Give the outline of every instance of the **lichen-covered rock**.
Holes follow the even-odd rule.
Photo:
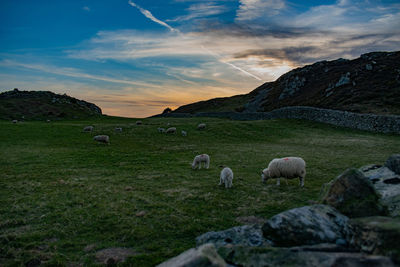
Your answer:
[[[333,246],[328,246],[323,244],[323,245],[288,248],[279,248],[269,247],[265,248],[253,247],[231,246],[221,247],[217,252],[224,258],[226,262],[232,266],[296,266],[300,267],[309,266],[343,266],[362,267],[367,266],[388,267],[396,266],[390,258],[381,256],[371,256],[344,249],[343,247]]]
[[[347,170],[330,183],[327,193],[322,197],[322,203],[334,207],[342,213],[350,217],[361,217],[379,215],[386,215],[386,209],[381,204],[379,200],[379,196],[371,182],[368,178],[364,176],[362,172],[353,168]]]
[[[225,262],[217,252],[213,244],[205,244],[197,248],[193,248],[186,251],[177,256],[166,261],[156,266],[161,267],[209,267],[207,266],[216,267],[223,267],[227,266]]]
[[[352,230],[351,234],[349,237],[349,242],[351,246],[368,253],[390,256],[397,264],[400,264],[400,218],[394,218],[378,216],[373,217],[369,217],[353,219],[349,221],[349,225]]]
[[[387,167],[383,167],[378,165],[366,165],[368,166],[361,167],[360,170],[372,183],[374,187],[381,197],[380,200],[381,204],[386,208],[390,216],[394,217],[396,216],[400,216],[400,175],[395,173]]]
[[[266,246],[271,244],[271,242],[265,239],[261,230],[261,225],[245,225],[231,228],[223,231],[213,232],[208,232],[196,238],[196,247],[206,243],[213,243],[216,248],[227,245],[227,244],[247,246]]]
[[[387,160],[385,164],[385,166],[397,174],[400,175],[400,154],[392,154]]]
[[[322,243],[329,243],[346,244],[346,240],[349,230],[347,225],[348,217],[340,213],[332,207],[325,205],[317,204],[319,205],[306,206],[289,210],[274,216],[265,223],[262,228],[263,234],[265,238],[273,241],[274,245],[279,246],[285,246],[308,245]]]

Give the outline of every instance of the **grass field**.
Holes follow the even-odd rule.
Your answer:
[[[205,118],[177,119],[168,118],[144,119],[143,125],[137,126],[134,119],[105,117],[91,121],[25,122],[16,124],[6,121],[0,121],[0,266],[19,266],[39,259],[43,264],[64,266],[95,265],[95,252],[103,248],[118,247],[132,248],[137,254],[127,260],[126,265],[153,266],[195,245],[194,240],[196,236],[209,231],[221,230],[238,225],[237,218],[251,215],[266,218],[290,208],[306,205],[317,199],[322,185],[334,178],[349,167],[358,167],[373,163],[382,164],[392,153],[399,153],[400,137],[395,135],[376,134],[334,127],[305,121],[279,120],[245,122]],[[294,155],[303,157],[307,163],[307,175],[304,188],[298,187],[298,180],[290,180],[288,186],[284,181],[278,188],[272,180],[265,184],[261,183],[260,172],[272,158]],[[231,167],[234,173],[233,188],[228,190],[218,186],[220,172],[223,165]],[[210,169],[192,170],[190,166],[194,156],[201,153],[208,153],[212,159]],[[167,123],[178,128],[178,135],[159,134],[156,127],[167,127]],[[111,145],[96,144],[91,138],[97,134],[109,134]],[[95,125],[94,133],[83,133],[82,128],[87,125]],[[196,125],[201,122],[207,122],[206,131],[196,131]],[[114,127],[123,127],[123,133],[114,133]],[[189,135],[183,138],[179,133],[183,128]]]

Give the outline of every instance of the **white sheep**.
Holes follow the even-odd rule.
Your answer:
[[[196,156],[195,157],[191,166],[192,166],[192,169],[195,169],[198,165],[198,169],[202,168],[201,167],[201,163],[204,163],[205,168],[208,169],[209,167],[210,162],[210,158],[209,155],[205,154],[201,154]]]
[[[83,129],[84,132],[92,132],[94,128],[93,126],[85,126]]]
[[[167,133],[171,133],[175,134],[176,132],[176,128],[175,127],[171,127],[167,129],[166,132]]]
[[[187,136],[187,132],[183,130],[181,132],[182,136]]]
[[[291,179],[299,177],[300,182],[300,186],[303,187],[304,185],[304,181],[306,173],[306,163],[302,158],[298,157],[284,157],[286,158],[274,159],[269,163],[268,168],[264,169],[261,176],[262,182],[266,182],[270,178],[277,178],[277,185],[280,185],[280,177],[285,177],[283,178]]]
[[[165,128],[160,128],[159,126],[158,131],[160,133],[165,133],[166,132]]]
[[[12,124],[13,122],[14,124],[18,122],[18,120],[12,120]]]
[[[94,140],[102,143],[106,143],[109,144],[109,136],[107,135],[96,135],[98,136],[94,136],[93,140],[94,138]]]
[[[122,132],[122,128],[120,127],[116,127],[115,130],[115,132]]]
[[[206,124],[204,123],[200,123],[197,127],[198,130],[204,130],[206,128]]]
[[[226,167],[221,171],[220,176],[220,180],[219,185],[225,184],[225,188],[229,188],[232,187],[233,175],[233,171],[228,167]]]

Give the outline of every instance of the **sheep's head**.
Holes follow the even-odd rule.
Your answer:
[[[270,177],[270,173],[268,169],[269,168],[267,168],[263,170],[261,175],[262,181],[262,182],[266,182]]]

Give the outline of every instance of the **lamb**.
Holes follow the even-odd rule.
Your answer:
[[[198,130],[204,130],[206,128],[206,124],[204,123],[200,123],[197,127]]]
[[[83,131],[86,132],[92,132],[94,128],[93,126],[87,126],[83,128]]]
[[[103,143],[109,144],[109,136],[105,135],[97,135],[96,137],[95,135],[93,139],[96,141]]]
[[[285,157],[287,158],[274,159],[269,163],[268,168],[264,169],[261,176],[262,182],[266,182],[270,178],[277,178],[277,185],[280,185],[280,177],[285,177],[283,178],[291,179],[299,177],[300,182],[300,186],[303,187],[304,185],[304,181],[306,173],[306,163],[302,158],[298,157]]]
[[[187,132],[183,130],[181,132],[182,136],[187,136]]]
[[[192,169],[196,169],[197,165],[199,170],[201,167],[201,163],[204,163],[205,168],[208,169],[209,167],[210,162],[210,158],[209,155],[205,154],[201,154],[196,156],[195,157],[192,164]]]
[[[232,187],[233,175],[233,171],[228,167],[226,167],[221,171],[220,176],[220,180],[219,185],[225,184],[225,188],[229,188]]]
[[[122,128],[120,127],[116,127],[115,130],[115,132],[122,132]]]
[[[171,127],[167,129],[166,132],[167,133],[171,133],[175,134],[176,132],[176,128],[175,127]]]
[[[167,131],[163,128],[160,128],[159,126],[158,131],[160,133],[164,133]]]

